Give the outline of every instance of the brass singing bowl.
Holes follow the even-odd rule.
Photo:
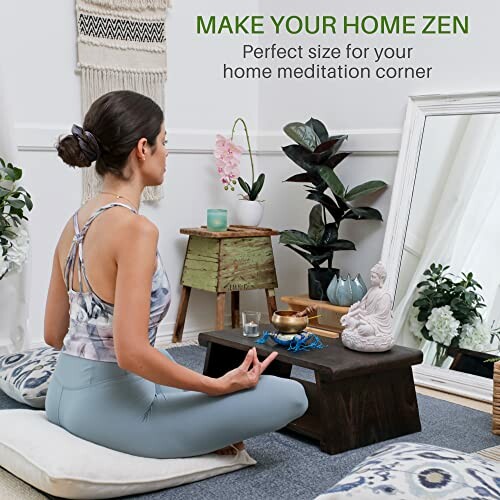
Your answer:
[[[297,313],[295,311],[285,310],[280,311],[278,310],[273,313],[271,320],[271,322],[273,325],[279,332],[291,334],[302,332],[306,328],[308,324],[308,317],[299,317],[293,316]]]

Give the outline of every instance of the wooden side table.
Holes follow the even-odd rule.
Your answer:
[[[272,247],[271,237],[280,233],[272,229],[248,226],[229,225],[227,232],[209,232],[206,227],[196,228],[182,228],[179,233],[189,235],[181,280],[182,289],[180,302],[173,334],[173,342],[180,342],[182,338],[187,310],[191,289],[194,288],[216,293],[216,330],[224,330],[224,317],[226,293],[231,293],[231,315],[233,328],[240,326],[239,300],[240,291],[264,289],[270,318],[276,309],[275,289],[278,285]]]
[[[307,330],[320,335],[328,337],[337,338],[341,334],[343,327],[340,322],[340,318],[349,311],[349,307],[336,306],[327,301],[315,300],[309,298],[307,294],[294,296],[284,296],[280,299],[287,304],[290,310],[300,311],[309,306],[316,306],[318,310],[318,314],[321,314],[321,310],[325,310],[332,314],[333,318],[331,323],[320,322],[317,318],[310,320]]]

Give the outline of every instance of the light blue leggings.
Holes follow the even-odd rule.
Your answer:
[[[175,458],[195,456],[211,452],[247,438],[282,428],[305,413],[308,403],[303,386],[298,382],[273,376],[262,375],[255,388],[213,398],[203,393],[182,390],[155,384],[137,375],[122,369],[115,363],[90,360],[61,353],[49,387],[46,402],[47,419],[77,436],[103,446],[133,455],[156,458]],[[167,356],[173,359],[167,351],[160,350]]]

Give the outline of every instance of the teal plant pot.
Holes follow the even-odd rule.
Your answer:
[[[360,301],[366,294],[367,292],[367,288],[359,272],[354,280],[353,279],[351,285],[353,296],[353,303]]]
[[[348,306],[352,305],[353,301],[352,287],[352,283],[349,273],[346,280],[341,277],[340,276],[337,282],[337,286],[335,292],[335,297],[336,305],[343,306]]]
[[[362,299],[367,292],[367,288],[362,278],[359,273],[353,280],[348,273],[347,278],[343,278],[340,275],[333,278],[327,289],[328,300],[334,305],[348,307]]]
[[[330,303],[334,304],[336,301],[336,291],[338,284],[338,275],[334,276],[327,289],[327,296]]]
[[[333,278],[327,290],[328,301],[334,305],[348,307],[359,300],[363,293],[363,289],[358,279],[352,279],[348,273],[347,278],[344,278],[340,275]]]

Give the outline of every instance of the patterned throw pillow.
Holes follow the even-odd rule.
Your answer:
[[[0,390],[4,391],[7,395],[16,400],[27,405],[37,408],[45,408],[45,400],[50,379],[52,375],[60,352],[50,347],[42,347],[0,357]]]
[[[370,499],[379,500],[386,497],[397,499],[415,498],[443,500],[500,498],[500,465],[462,452],[427,444],[407,443],[402,442],[389,445],[368,457],[347,476],[325,493],[316,498],[316,500]]]

